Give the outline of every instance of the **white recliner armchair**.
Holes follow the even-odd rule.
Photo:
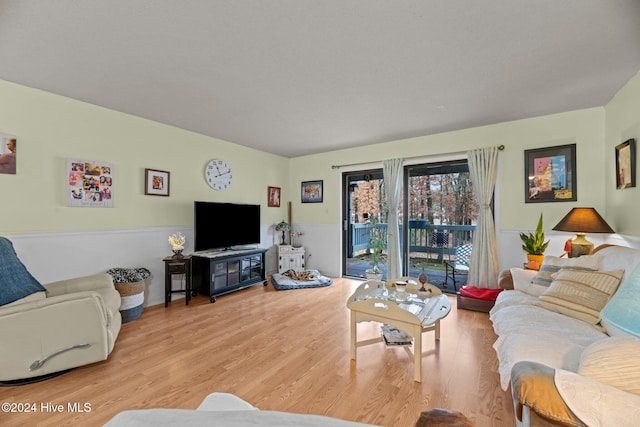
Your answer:
[[[120,297],[113,284],[112,277],[105,273],[51,283],[42,286],[26,269],[17,256],[11,242],[0,236],[0,344],[0,383],[29,382],[80,366],[105,360],[112,351],[121,326]]]

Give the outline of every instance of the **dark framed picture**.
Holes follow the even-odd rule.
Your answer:
[[[145,195],[165,196],[169,196],[170,180],[170,173],[166,171],[163,171],[151,169],[145,169]]]
[[[301,187],[301,199],[302,203],[323,203],[323,180],[318,180],[316,181],[310,181],[302,182]]]
[[[280,187],[273,187],[269,186],[268,189],[268,207],[280,207],[280,203],[281,189]]]
[[[636,185],[635,148],[635,139],[629,139],[615,147],[616,153],[615,159],[616,161],[616,188],[621,189],[635,187]]]
[[[577,201],[576,144],[525,150],[525,203]]]

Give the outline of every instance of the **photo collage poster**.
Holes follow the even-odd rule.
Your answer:
[[[113,207],[113,195],[112,191],[113,179],[113,165],[108,163],[68,159],[67,164],[67,206],[92,207]]]

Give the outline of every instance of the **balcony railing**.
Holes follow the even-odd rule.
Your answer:
[[[414,252],[426,253],[428,256],[437,255],[437,260],[442,261],[445,256],[449,257],[455,254],[456,247],[472,242],[476,226],[474,225],[433,225],[421,220],[409,220],[409,252]],[[351,240],[351,244],[349,248],[348,258],[353,258],[360,251],[367,251],[370,247],[370,236],[371,224],[350,224]],[[379,223],[374,226],[381,230],[386,240],[386,235],[387,223]],[[403,224],[400,224],[400,228],[401,244],[403,244],[404,235]]]

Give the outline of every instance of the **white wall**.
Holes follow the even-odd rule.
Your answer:
[[[614,230],[627,234],[640,235],[640,223],[637,214],[640,209],[640,182],[639,177],[640,167],[638,163],[640,152],[640,72],[625,86],[621,89],[611,101],[606,105],[606,163],[607,211],[609,215],[607,219]],[[636,187],[616,190],[615,153],[615,146],[631,138],[636,140]]]
[[[19,256],[35,276],[43,283],[100,272],[112,267],[145,267],[153,271],[146,296],[146,305],[163,303],[164,275],[163,257],[171,254],[168,235],[181,230],[187,237],[187,254],[191,251],[193,240],[193,200],[261,203],[262,246],[269,249],[274,243],[274,224],[286,217],[286,202],[279,208],[267,207],[267,186],[281,187],[283,197],[288,197],[288,159],[103,108],[0,80],[0,133],[14,135],[18,138],[17,175],[0,174],[2,205],[0,212],[0,234],[12,240]],[[114,208],[66,207],[66,162],[68,158],[105,162],[114,164]],[[230,190],[214,191],[204,181],[204,165],[213,158],[226,159],[234,170],[234,181]],[[144,196],[144,168],[170,171],[170,197]],[[275,250],[267,252],[267,271],[276,271]]]
[[[594,206],[611,224],[619,235],[589,237],[597,244],[605,240],[636,246],[640,228],[634,214],[638,209],[637,189],[615,190],[613,147],[632,136],[640,143],[640,76],[634,77],[607,106],[391,142],[288,159],[0,80],[0,132],[18,136],[18,174],[0,174],[3,202],[0,211],[0,234],[13,240],[19,255],[38,279],[45,282],[103,271],[112,267],[143,266],[152,270],[146,305],[163,302],[163,257],[171,254],[167,239],[169,234],[182,230],[192,244],[193,200],[261,203],[262,207],[262,247],[271,248],[267,255],[267,272],[277,270],[274,246],[278,238],[272,227],[287,216],[287,201],[292,201],[293,227],[305,234],[298,241],[307,248],[307,265],[333,277],[340,274],[340,189],[341,169],[331,169],[332,165],[368,162],[379,167],[385,158],[410,157],[426,161],[460,155],[472,148],[504,144],[496,193],[496,223],[501,268],[518,265],[525,259],[517,233],[534,229],[540,211],[544,214],[545,230],[552,241],[548,253],[559,254],[568,235],[550,230],[573,206]],[[568,143],[577,143],[578,202],[524,204],[524,150]],[[65,201],[65,166],[67,157],[113,163],[118,184],[114,184],[115,208],[67,208]],[[231,190],[215,193],[203,180],[203,165],[212,158],[224,158],[234,167],[235,179]],[[171,197],[144,196],[143,179],[146,167],[171,171]],[[300,182],[320,179],[324,181],[324,203],[301,204]],[[267,186],[282,187],[281,208],[266,208]]]
[[[267,186],[282,187],[282,197],[288,197],[288,159],[235,144],[22,86],[0,81],[0,132],[14,135],[18,138],[17,175],[0,174],[3,201],[0,213],[0,233],[73,232],[163,226],[182,226],[193,225],[193,200],[257,203],[262,205],[261,216],[264,223],[274,223],[286,216],[286,204],[279,208],[267,207]],[[113,163],[113,182],[114,208],[66,207],[66,162],[67,158]],[[204,178],[204,165],[211,159],[225,159],[233,169],[234,180],[230,189],[223,191],[211,190]],[[151,168],[170,172],[170,197],[144,196],[144,168]]]
[[[340,184],[342,171],[360,167],[348,166],[334,170],[331,165],[338,165],[367,163],[361,168],[382,167],[382,161],[387,158],[408,158],[412,163],[438,161],[463,157],[466,151],[479,147],[505,145],[505,150],[500,153],[498,182],[496,190],[496,228],[499,246],[499,263],[501,268],[521,264],[525,257],[517,232],[535,229],[539,215],[543,212],[545,231],[552,236],[551,228],[574,206],[594,206],[606,219],[605,190],[606,169],[601,166],[604,155],[604,107],[599,107],[463,130],[372,145],[367,147],[342,150],[291,159],[290,188],[299,188],[301,181],[324,180],[324,203],[302,204],[298,196],[292,201],[294,227],[324,226],[317,242],[308,237],[305,246],[315,252],[326,251],[325,244],[330,245],[329,252],[324,252],[322,259],[316,258],[316,265],[327,272],[340,271],[340,237]],[[573,143],[577,145],[578,202],[544,203],[525,203],[524,150]],[[549,253],[559,255],[563,250],[565,240],[572,236],[562,232],[549,246]]]

